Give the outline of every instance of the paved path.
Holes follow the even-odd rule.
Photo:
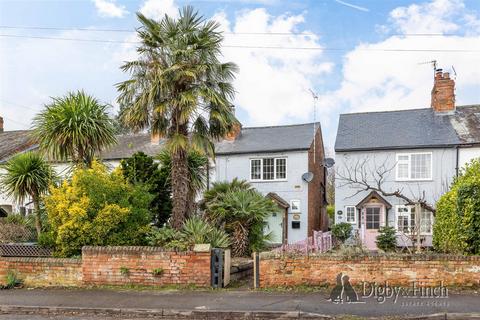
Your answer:
[[[271,292],[235,291],[144,291],[95,289],[91,290],[77,289],[38,289],[30,290],[23,289],[19,290],[0,290],[0,306],[26,306],[80,308],[98,308],[175,310],[186,311],[196,310],[251,311],[297,311],[327,315],[334,315],[349,314],[361,316],[376,317],[390,315],[425,315],[439,313],[475,313],[480,314],[480,294],[449,294],[448,298],[439,300],[423,299],[400,299],[395,303],[390,301],[380,304],[373,299],[367,299],[364,303],[354,304],[334,304],[327,300],[328,293],[293,293]]]

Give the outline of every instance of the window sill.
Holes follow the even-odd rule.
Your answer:
[[[276,179],[274,180],[249,180],[249,182],[254,183],[261,183],[278,182],[286,182],[289,180],[285,179]]]
[[[433,179],[432,178],[428,179],[397,179],[396,177],[395,182],[433,182]]]

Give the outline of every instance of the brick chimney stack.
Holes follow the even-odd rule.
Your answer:
[[[455,110],[455,80],[451,79],[449,73],[445,72],[441,69],[437,69],[435,75],[434,81],[434,85],[431,94],[431,106],[435,112],[450,112]]]
[[[235,124],[230,132],[226,135],[225,139],[228,141],[235,141],[240,134],[241,134],[242,126],[240,123],[236,123],[238,124]],[[231,108],[234,115],[235,113],[235,106],[232,105]]]
[[[1,134],[4,130],[4,122],[3,117],[0,116],[0,132]]]

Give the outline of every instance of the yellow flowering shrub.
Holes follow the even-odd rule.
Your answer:
[[[57,256],[67,257],[80,254],[82,246],[89,245],[142,245],[146,243],[145,235],[149,232],[150,228],[151,215],[148,208],[152,199],[151,195],[141,186],[135,186],[128,183],[118,170],[111,173],[100,163],[94,162],[91,169],[75,169],[71,180],[65,181],[58,187],[51,187],[50,195],[45,198],[45,206],[51,230],[47,238],[51,241]]]

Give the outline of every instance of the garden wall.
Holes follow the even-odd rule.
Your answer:
[[[87,285],[120,285],[127,284],[161,286],[162,285],[183,285],[210,286],[211,276],[210,266],[211,260],[211,256],[210,251],[206,252],[179,252],[165,251],[164,249],[156,247],[84,247],[82,251],[82,262],[83,282]],[[154,274],[154,270],[161,271],[161,274]]]
[[[318,285],[335,284],[337,275],[341,272],[348,275],[352,284],[359,284],[364,281],[381,283],[386,281],[393,285],[411,285],[413,281],[426,285],[437,285],[442,281],[445,286],[480,286],[480,256],[423,255],[382,255],[372,256],[344,257],[332,255],[304,256],[283,256],[265,253],[260,255],[260,286],[265,287],[307,285]]]
[[[33,287],[64,286],[105,285],[123,285],[127,284],[151,286],[174,285],[193,285],[207,287],[211,285],[211,256],[210,249],[206,252],[181,252],[169,251],[156,247],[84,247],[82,251],[82,259],[32,258],[0,257],[0,285],[4,285],[6,281],[6,276],[9,271],[15,272],[25,285]]]
[[[82,285],[82,261],[78,259],[37,258],[4,257],[0,257],[0,285],[5,285],[6,276],[9,271],[15,272],[18,278],[21,279],[26,286],[37,287],[60,286],[77,286]]]

